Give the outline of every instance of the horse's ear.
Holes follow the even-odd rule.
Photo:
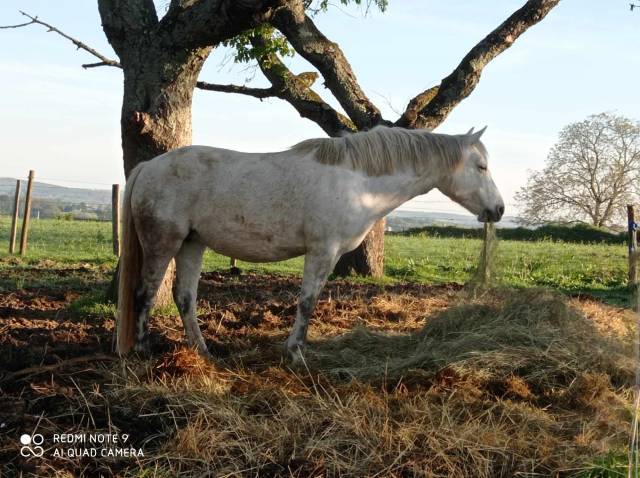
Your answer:
[[[467,136],[472,134],[474,131],[474,127],[472,127],[466,134]]]
[[[484,133],[487,128],[487,125],[480,130],[472,134],[472,142],[474,143],[479,141],[481,137]]]

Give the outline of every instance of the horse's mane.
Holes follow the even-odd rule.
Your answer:
[[[358,132],[341,137],[331,138],[316,138],[303,141],[293,146],[292,150],[302,153],[314,152],[313,159],[320,163],[330,165],[342,165],[356,171],[362,171],[371,177],[391,174],[399,170],[411,170],[417,174],[421,173],[429,163],[428,157],[439,162],[439,167],[454,168],[461,160],[464,143],[461,136],[431,133],[424,130],[412,130],[393,127],[378,126],[366,132]]]

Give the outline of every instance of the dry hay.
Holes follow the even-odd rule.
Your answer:
[[[182,418],[170,438],[160,447],[152,465],[189,476],[208,472],[223,476],[499,476],[566,473],[585,467],[592,458],[623,447],[627,439],[632,371],[630,340],[631,321],[621,310],[573,300],[545,291],[494,290],[469,303],[461,302],[434,314],[423,329],[413,333],[385,333],[360,326],[348,333],[312,343],[305,368],[294,371],[282,367],[268,352],[259,371],[238,364],[214,372],[177,375],[158,388],[157,381],[122,387],[122,392],[139,402],[152,394],[163,397],[164,407]],[[377,303],[398,314],[397,308],[386,299]],[[256,350],[249,360],[255,364],[262,352]]]
[[[11,388],[5,405],[21,417],[2,419],[22,423],[30,415],[44,434],[101,431],[130,433],[136,446],[144,447],[146,457],[133,461],[50,461],[30,471],[38,475],[69,472],[73,476],[281,476],[410,477],[571,475],[611,451],[623,451],[628,437],[633,376],[632,351],[632,319],[627,312],[593,300],[570,298],[543,290],[490,289],[481,293],[407,285],[384,288],[334,282],[318,307],[305,366],[293,370],[281,360],[280,346],[293,320],[289,297],[297,284],[296,279],[260,278],[256,276],[221,285],[209,296],[206,282],[200,309],[210,325],[202,328],[218,357],[215,365],[203,360],[189,349],[174,345],[182,334],[176,317],[156,317],[151,327],[161,328],[170,348],[159,351],[151,360],[104,361],[91,366],[70,363],[41,375],[30,374],[27,389]],[[7,457],[16,457],[15,440],[0,442]],[[42,421],[35,413],[46,402],[50,408]],[[255,294],[268,284],[266,304]],[[22,401],[23,394],[32,397],[30,404]]]

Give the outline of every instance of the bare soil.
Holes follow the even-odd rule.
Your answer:
[[[64,472],[72,476],[125,476],[128,462],[103,463],[90,460],[38,459],[20,457],[18,437],[22,434],[40,430],[45,434],[95,429],[117,429],[131,434],[135,446],[143,446],[165,431],[165,420],[155,416],[140,416],[139,410],[116,403],[109,407],[93,406],[93,400],[116,382],[119,361],[112,351],[114,319],[103,314],[80,314],[70,306],[86,292],[86,287],[75,289],[71,287],[63,291],[56,289],[21,290],[0,294],[0,471],[0,476],[54,476]],[[230,369],[241,366],[254,372],[281,367],[279,374],[286,375],[287,369],[281,358],[281,346],[295,318],[295,306],[300,280],[294,277],[268,275],[207,273],[203,275],[199,288],[198,313],[203,334],[220,367]],[[368,329],[397,334],[421,330],[431,315],[448,307],[456,300],[460,285],[430,286],[417,284],[377,285],[333,280],[326,288],[316,309],[310,331],[311,340],[340,335],[360,324]],[[156,314],[150,321],[152,356],[143,362],[153,376],[189,374],[190,367],[198,366],[196,358],[179,352],[184,343],[181,320],[172,314]],[[624,314],[624,310],[602,305],[594,299],[583,297],[574,301],[606,333],[612,315]],[[248,393],[252,385],[235,385],[234,394]],[[436,380],[448,383],[454,381],[444,370]],[[146,406],[161,409],[163,402]]]
[[[42,420],[56,420],[55,429],[76,429],[78,414],[69,412],[83,392],[112,380],[107,368],[99,365],[117,360],[112,351],[114,319],[100,315],[81,315],[69,308],[87,289],[83,287],[78,290],[58,289],[18,290],[0,295],[0,463],[11,464],[11,469],[35,472],[36,468],[18,455],[18,436],[43,426]],[[244,350],[263,348],[275,362],[280,361],[280,347],[295,319],[296,301],[300,285],[300,278],[275,275],[208,273],[202,276],[199,288],[198,312],[201,328],[211,352],[221,363]],[[309,338],[345,333],[359,323],[373,329],[402,332],[420,329],[428,312],[446,308],[460,285],[431,287],[418,284],[383,286],[332,280],[327,286],[316,309]],[[185,365],[175,364],[176,350],[184,344],[181,320],[176,315],[155,315],[150,322],[152,358],[160,372]],[[93,411],[92,421],[108,421],[124,430],[135,431],[136,438],[142,442],[146,436],[139,431],[154,432],[152,420],[141,420],[126,413],[122,416],[98,417]],[[274,363],[248,363],[243,366],[266,368]],[[79,272],[60,270],[61,277]]]

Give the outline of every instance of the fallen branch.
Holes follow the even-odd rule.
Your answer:
[[[118,360],[118,357],[112,355],[100,354],[94,354],[94,355],[72,358],[73,359],[64,360],[54,364],[43,366],[43,365],[28,367],[9,374],[1,379],[0,380],[0,384],[20,377],[34,375],[55,370],[80,363],[91,361],[109,361]]]

